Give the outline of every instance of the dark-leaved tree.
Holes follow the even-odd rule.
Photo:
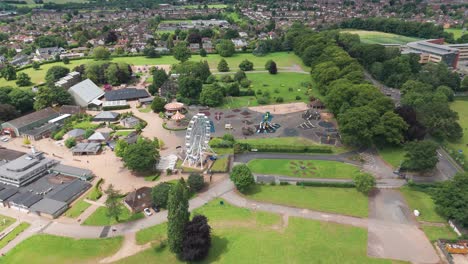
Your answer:
[[[192,220],[185,225],[183,236],[182,249],[181,258],[186,261],[190,262],[203,260],[208,254],[211,246],[211,228],[206,217],[202,215],[195,215]]]

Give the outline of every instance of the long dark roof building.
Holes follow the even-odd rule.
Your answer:
[[[136,100],[142,98],[151,97],[145,89],[129,88],[125,88],[123,89],[115,90],[106,92],[104,96],[107,101],[130,100]]]

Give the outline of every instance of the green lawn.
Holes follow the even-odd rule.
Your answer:
[[[25,222],[22,222],[16,227],[7,235],[2,239],[0,241],[0,249],[6,246],[9,242],[15,238],[24,231],[28,228],[29,228],[30,224]],[[5,263],[9,263],[10,262],[3,262]],[[10,263],[15,263],[16,262],[12,262]]]
[[[255,159],[248,162],[248,166],[252,171],[253,173],[278,175],[302,178],[326,178],[347,179],[351,179],[359,173],[359,168],[355,166],[335,161],[311,160],[304,160],[272,159]]]
[[[351,30],[342,30],[341,32],[351,33],[353,34],[357,34],[361,37],[360,38],[363,43],[372,44],[406,44],[410,42],[421,40],[421,39],[413,37],[408,37],[400,35],[395,34],[376,31],[357,30],[353,30],[349,29]]]
[[[452,149],[457,152],[460,150],[464,153],[465,157],[465,163],[468,162],[468,97],[464,97],[456,100],[452,103],[450,105],[451,109],[457,112],[459,117],[458,121],[461,126],[463,130],[463,138],[457,142],[455,143],[448,143],[448,146]]]
[[[82,129],[86,130],[89,129],[93,129],[93,130],[98,128],[99,126],[99,124],[91,122],[92,121],[80,121],[82,122],[77,122],[72,125],[74,129]]]
[[[247,77],[252,83],[250,88],[256,92],[257,96],[227,97],[222,107],[229,108],[235,108],[249,106],[258,106],[259,104],[256,97],[264,97],[265,93],[269,92],[269,100],[268,104],[277,104],[276,100],[280,97],[283,98],[283,103],[294,102],[309,102],[309,96],[318,96],[318,90],[314,88],[308,91],[308,86],[311,82],[310,75],[306,74],[289,72],[281,72],[275,75],[272,75],[268,73],[247,73]],[[301,98],[299,100],[295,99],[297,95]],[[260,90],[262,94],[257,94]]]
[[[2,263],[17,263],[40,264],[49,263],[60,264],[83,263],[98,263],[103,258],[114,254],[120,247],[123,240],[121,237],[104,239],[83,239],[75,240],[75,239],[42,234],[36,235],[25,240],[8,253],[2,259]]]
[[[458,237],[456,233],[447,225],[443,227],[424,225],[422,225],[422,229],[430,241],[434,241],[438,239],[455,239]]]
[[[65,216],[73,218],[76,218],[82,214],[87,208],[91,206],[92,205],[84,201],[84,198],[81,198],[72,205],[72,207],[67,210],[64,215]]]
[[[101,179],[99,179],[97,183],[92,187],[91,192],[90,190],[86,196],[87,199],[94,201],[98,200],[102,195],[101,185],[102,185],[104,181],[101,177]]]
[[[416,190],[413,188],[406,186],[401,188],[400,187],[400,191],[403,195],[411,210],[415,210],[415,209],[419,210],[420,214],[418,218],[420,220],[430,222],[447,222],[443,217],[436,213],[435,209],[435,205],[430,195],[424,192]]]
[[[148,113],[152,111],[151,107],[149,106],[145,106],[138,108],[138,111],[144,113]]]
[[[0,233],[15,222],[16,220],[13,218],[7,216],[1,215],[0,216]]]
[[[394,168],[396,168],[400,166],[402,161],[404,160],[406,152],[403,148],[404,147],[386,147],[382,149],[378,149],[378,152],[382,159],[388,163]]]
[[[449,33],[453,33],[455,39],[458,39],[459,38],[464,34],[468,33],[468,32],[463,32],[463,29],[457,28],[450,28],[448,29],[444,29],[444,31]]]
[[[211,171],[216,172],[227,172],[229,168],[229,156],[227,155],[222,157],[221,157],[216,160],[211,168]]]
[[[368,197],[352,188],[320,187],[304,187],[292,185],[273,186],[267,185],[255,185],[247,192],[246,196],[250,199],[278,204],[310,209],[326,212],[342,214],[360,217],[368,217]]]
[[[122,211],[119,217],[119,221],[118,222],[113,218],[109,218],[107,215],[107,211],[108,211],[106,207],[100,207],[83,222],[83,225],[100,226],[105,226],[120,223],[132,221],[143,218],[145,216],[142,212],[134,214],[131,213],[129,209],[122,204],[121,207],[122,207]]]
[[[269,137],[265,138],[261,138],[239,139],[235,141],[242,143],[247,143],[253,146],[261,145],[278,146],[292,145],[311,146],[316,146],[321,144],[303,137]],[[331,146],[333,153],[337,154],[352,150],[345,147],[335,147]]]
[[[127,136],[131,133],[135,131],[136,130],[119,130],[115,132],[114,135],[117,136]]]
[[[283,225],[279,215],[259,212],[233,206],[228,204],[220,205],[217,199],[196,210],[196,212],[207,216],[212,227],[212,247],[208,256],[202,263],[361,263],[394,263],[390,260],[367,258],[367,229],[290,217],[287,226]],[[137,233],[137,240],[140,245],[151,241],[155,242],[153,248],[119,261],[120,264],[147,263],[181,263],[169,251],[165,243],[158,242],[165,239],[166,225],[146,229]]]

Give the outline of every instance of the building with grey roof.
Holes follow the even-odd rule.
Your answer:
[[[79,143],[74,147],[71,150],[73,155],[94,155],[98,154],[101,148],[101,144],[99,143],[95,143],[89,142],[91,143]]]
[[[0,147],[0,160],[9,161],[16,159],[26,154],[26,153],[14,150],[3,148],[5,147]]]
[[[149,93],[144,89],[130,88],[123,88],[125,89],[114,90],[106,92],[104,96],[107,102],[108,101],[131,100],[136,100],[142,98],[150,97]]]
[[[4,207],[8,207],[8,203],[7,200],[11,197],[17,193],[18,193],[18,190],[14,188],[4,188],[4,189],[0,191],[0,205]]]
[[[87,107],[92,104],[93,104],[93,101],[97,100],[103,96],[105,94],[103,90],[100,88],[93,82],[89,79],[87,79],[74,85],[68,89],[68,91],[72,96],[76,104],[82,107]]]
[[[106,132],[95,132],[95,133],[91,135],[88,139],[89,142],[106,142],[110,137],[110,133]]]
[[[446,63],[449,67],[457,68],[460,54],[460,51],[456,48],[444,45],[444,39],[433,39],[429,40],[425,40],[407,43],[408,50],[406,52],[420,54],[420,63],[426,63],[430,62],[437,63],[442,62]]]
[[[58,217],[59,216],[68,209],[68,204],[64,202],[58,201],[48,198],[44,198],[36,203],[30,207],[30,211],[42,216],[53,219]]]
[[[60,87],[65,89],[69,89],[70,88],[81,81],[81,76],[79,72],[74,71],[69,73],[54,84],[56,85],[54,86]]]
[[[124,118],[120,120],[120,124],[123,126],[127,128],[132,128],[136,126],[140,123],[140,120],[137,118],[133,116],[129,116],[129,117]]]
[[[8,199],[8,201],[9,207],[17,209],[23,211],[28,211],[29,208],[36,203],[42,199],[42,196],[35,194],[27,192],[20,193],[18,192],[13,196]]]
[[[50,169],[49,171],[55,173],[78,178],[84,181],[86,181],[92,179],[94,175],[93,174],[91,170],[65,165],[61,164],[58,164]]]
[[[83,139],[85,134],[86,134],[86,131],[82,129],[75,129],[71,130],[66,134],[67,138],[74,138],[78,140],[79,140]]]
[[[88,189],[92,186],[90,183],[77,179],[61,188],[57,188],[57,190],[49,195],[46,196],[49,198],[58,201],[64,202],[69,204],[77,198]]]
[[[23,116],[9,121],[2,124],[2,131],[8,133],[9,133],[13,136],[20,136],[24,134],[24,132],[34,130],[35,128],[39,128],[44,125],[50,120],[55,118],[59,116],[59,114],[51,108],[49,107]]]
[[[117,121],[119,117],[119,113],[107,111],[105,111],[101,112],[93,117],[93,121],[96,122],[112,122]]]

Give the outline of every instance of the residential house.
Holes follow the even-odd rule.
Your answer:
[[[211,40],[212,39],[207,38],[203,38],[202,41],[202,47],[207,53],[211,53],[214,52],[214,48],[212,43]]]
[[[200,44],[198,43],[190,43],[189,46],[190,51],[193,53],[198,52],[200,49]]]
[[[232,41],[234,45],[236,50],[239,51],[243,49],[245,46],[246,48],[248,44],[245,40],[241,39],[233,39],[230,41]]]
[[[12,61],[11,59],[10,64],[14,66],[19,67],[27,65],[30,61],[30,59],[27,55],[21,54],[19,54],[12,58]]]
[[[96,132],[90,136],[87,140],[90,142],[103,143],[107,141],[110,137],[110,133],[106,132]]]
[[[60,47],[48,47],[46,48],[38,48],[35,53],[36,55],[36,59],[41,60],[48,60],[55,59],[55,56],[59,56],[66,50]]]
[[[124,202],[124,204],[130,209],[132,213],[135,213],[143,211],[143,209],[151,207],[153,204],[151,192],[153,190],[149,187],[142,187],[130,193],[125,197]]]
[[[79,143],[71,149],[73,155],[97,155],[101,149],[101,144],[99,143],[92,142],[88,143]]]

